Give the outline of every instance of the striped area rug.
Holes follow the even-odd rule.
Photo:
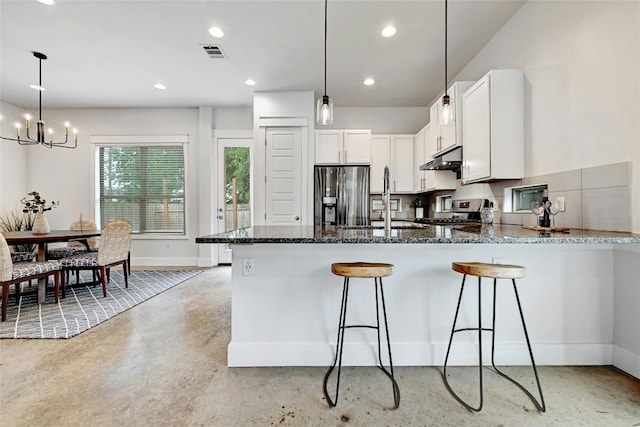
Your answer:
[[[65,299],[60,298],[59,303],[54,303],[50,284],[47,290],[47,298],[44,304],[37,304],[37,284],[30,289],[23,283],[23,294],[17,304],[14,295],[10,294],[7,309],[7,320],[0,323],[0,338],[69,338],[79,334],[178,284],[199,274],[202,270],[133,270],[129,279],[129,287],[125,288],[124,277],[121,270],[113,270],[111,274],[111,281],[107,285],[108,297],[103,297],[101,284],[94,286],[90,284],[91,272],[81,272],[81,284],[68,287]],[[75,277],[71,277],[71,283],[75,283]]]

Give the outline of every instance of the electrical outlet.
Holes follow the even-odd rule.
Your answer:
[[[242,275],[245,276],[254,276],[255,273],[254,268],[254,258],[243,258],[242,261]]]
[[[166,240],[165,244],[167,248],[169,248],[173,245],[172,244],[171,240]]]
[[[565,210],[565,197],[557,197],[556,200],[556,202],[558,206],[560,212],[564,212]]]

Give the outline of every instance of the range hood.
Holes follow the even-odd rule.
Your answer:
[[[462,162],[462,146],[455,149],[435,158],[431,161],[427,163],[420,166],[419,170],[452,170],[456,171],[460,169]]]

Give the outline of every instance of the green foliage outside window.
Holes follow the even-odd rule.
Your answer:
[[[226,204],[232,203],[232,179],[235,178],[237,187],[237,200],[238,204],[247,204],[250,200],[250,149],[246,147],[225,147],[225,155],[226,159],[225,164],[226,169],[225,172],[226,181],[225,185],[226,193]]]

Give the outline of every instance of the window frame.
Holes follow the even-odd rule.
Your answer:
[[[91,167],[93,168],[92,174],[94,178],[92,188],[94,203],[93,202],[94,217],[97,224],[101,224],[100,199],[100,170],[99,166],[100,148],[105,147],[142,146],[151,146],[155,147],[164,146],[182,146],[183,150],[184,174],[184,228],[182,232],[159,233],[157,232],[135,232],[131,234],[134,239],[141,239],[185,240],[189,234],[189,216],[188,199],[190,192],[188,187],[189,175],[188,158],[189,160],[188,147],[188,135],[135,135],[131,136],[115,135],[91,135],[92,157]]]

